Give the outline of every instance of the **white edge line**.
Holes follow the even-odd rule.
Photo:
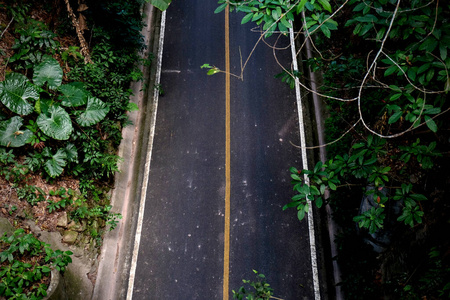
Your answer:
[[[314,299],[316,300],[320,300],[320,289],[318,272],[317,259],[315,239],[314,226],[314,220],[311,202],[308,200],[309,205],[309,209],[307,214],[308,218],[308,224],[311,258],[312,273],[313,277]],[[299,123],[300,139],[301,152],[302,160],[302,165],[303,169],[308,169],[307,154],[306,152],[305,133],[303,121],[303,112],[299,80],[296,76],[295,81],[295,87],[297,103]],[[294,70],[298,72],[298,63],[296,55],[293,27],[291,21],[290,36],[291,50]],[[304,179],[305,183],[309,185],[309,179],[304,173]]]
[[[152,153],[153,143],[153,139],[155,131],[157,109],[159,96],[159,91],[155,88],[154,90],[152,112],[150,128],[150,135],[148,143],[145,167],[144,171],[143,186],[141,192],[138,220],[135,238],[134,247],[130,271],[127,295],[127,300],[131,300],[133,295],[134,282],[141,236],[142,231],[142,227],[146,198]],[[162,60],[165,27],[166,11],[163,11],[161,21],[158,56],[157,61],[157,68],[155,82],[156,86],[160,83]]]

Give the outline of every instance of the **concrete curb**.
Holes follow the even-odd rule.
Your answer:
[[[105,300],[122,299],[126,297],[130,265],[133,251],[134,237],[136,229],[136,218],[139,206],[146,155],[146,149],[150,136],[150,126],[152,115],[151,111],[153,98],[155,71],[154,63],[151,67],[140,66],[145,78],[142,82],[134,82],[131,87],[134,95],[130,100],[138,105],[139,111],[129,113],[129,117],[135,126],[129,126],[123,129],[123,139],[120,145],[118,155],[124,159],[119,167],[121,171],[115,178],[115,188],[112,194],[111,201],[113,212],[122,214],[122,219],[114,230],[105,234],[102,248],[98,261],[98,268],[94,290],[91,299],[100,299]],[[142,32],[147,48],[142,55],[145,59],[151,53],[157,53],[159,29],[160,10],[155,9],[151,4],[146,4],[143,9],[145,26]]]

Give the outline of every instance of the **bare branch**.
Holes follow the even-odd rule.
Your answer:
[[[10,26],[13,21],[14,21],[14,16],[8,24],[4,31],[2,33],[0,37],[0,39],[1,39]]]

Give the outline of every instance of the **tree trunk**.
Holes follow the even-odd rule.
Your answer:
[[[82,32],[79,21],[77,19],[70,5],[69,0],[64,0],[67,7],[68,14],[72,21],[74,27],[75,27],[78,38],[80,42],[81,48],[81,53],[84,57],[85,64],[86,63],[92,63],[92,60],[91,60],[89,51],[88,46]]]

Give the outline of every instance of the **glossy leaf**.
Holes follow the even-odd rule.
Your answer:
[[[33,81],[37,86],[43,86],[47,81],[49,89],[55,89],[61,85],[63,76],[63,71],[57,60],[52,58],[49,58],[38,65],[34,68]]]
[[[58,98],[62,101],[61,105],[68,107],[74,107],[83,105],[87,103],[88,93],[84,88],[82,84],[78,83],[68,83],[70,84],[65,84],[60,86],[58,90],[63,94]]]
[[[0,145],[7,147],[20,147],[25,145],[27,140],[34,134],[28,129],[21,129],[22,124],[23,120],[20,116],[15,116],[10,119],[5,121],[0,122]]]
[[[32,85],[24,75],[17,73],[12,73],[8,75],[7,74],[4,82],[0,83],[0,95],[1,101],[8,109],[17,114],[22,115],[28,115],[33,112],[33,106],[26,100],[31,99],[35,100],[39,99],[39,94],[35,87]]]
[[[78,124],[82,126],[90,126],[95,124],[103,120],[109,111],[109,108],[104,102],[97,98],[93,97],[89,97],[88,99],[88,103],[86,109],[77,119]]]
[[[68,140],[73,130],[72,123],[69,115],[63,108],[59,107],[51,106],[47,113],[43,113],[39,115],[36,122],[41,130],[47,135],[55,139],[60,140]]]

